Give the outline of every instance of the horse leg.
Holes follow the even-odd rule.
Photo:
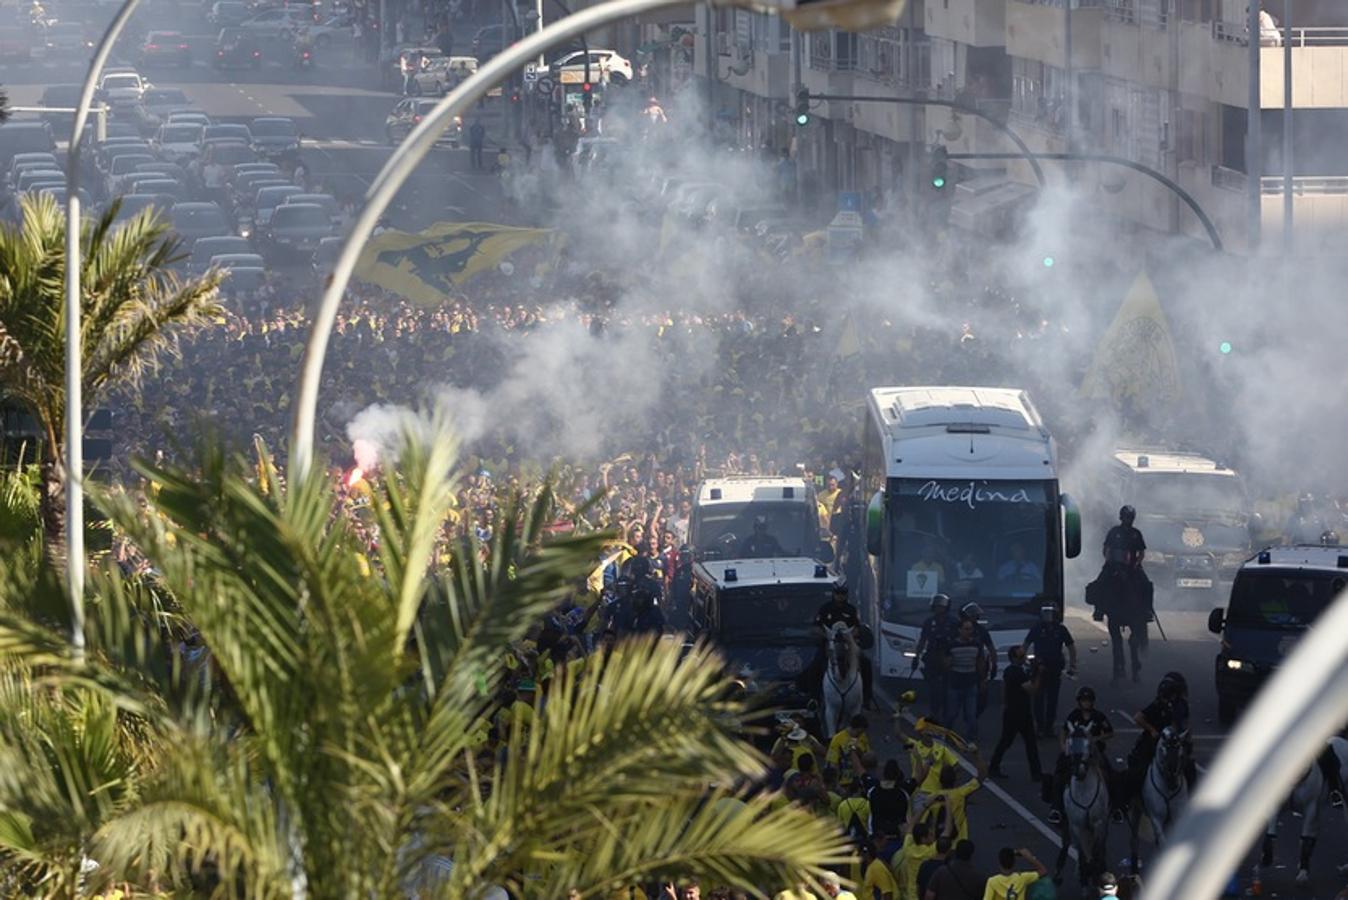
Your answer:
[[[1059,828],[1060,832],[1060,847],[1054,870],[1053,878],[1054,884],[1061,884],[1062,876],[1068,858],[1071,845],[1070,829],[1064,816]]]
[[[1316,837],[1303,834],[1300,841],[1299,869],[1295,880],[1297,885],[1306,885],[1310,882],[1309,868],[1317,839]]]

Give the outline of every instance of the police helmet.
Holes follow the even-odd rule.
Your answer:
[[[1051,623],[1056,621],[1057,612],[1056,607],[1050,605],[1040,606],[1040,617],[1042,622]]]
[[[950,604],[950,598],[945,593],[938,593],[932,596],[930,604],[932,610],[945,610],[949,608]]]
[[[962,606],[960,610],[961,615],[969,619],[976,621],[982,616],[983,612],[978,604],[973,601],[969,601]]]
[[[1158,687],[1158,695],[1172,698],[1187,694],[1187,679],[1179,672],[1172,671],[1165,674]]]
[[[844,602],[848,601],[849,589],[846,583],[840,581],[834,583],[832,590],[832,599]]]
[[[1096,702],[1096,694],[1093,688],[1089,686],[1082,686],[1076,691],[1076,702],[1088,701],[1092,703]]]
[[[766,529],[768,524],[767,515],[760,514],[755,516],[753,523],[753,527],[755,531]]]
[[[1135,509],[1130,505],[1123,505],[1119,511],[1119,519],[1124,524],[1131,525],[1135,519],[1136,515]]]

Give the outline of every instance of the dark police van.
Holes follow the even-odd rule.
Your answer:
[[[1348,547],[1309,545],[1267,548],[1245,562],[1236,574],[1227,608],[1211,610],[1208,629],[1222,638],[1216,661],[1215,675],[1219,721],[1230,724],[1324,610],[1348,585]]]

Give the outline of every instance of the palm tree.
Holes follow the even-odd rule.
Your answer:
[[[151,735],[154,761],[88,823],[80,842],[102,877],[146,884],[152,873],[181,885],[207,886],[218,897],[476,897],[494,883],[527,897],[594,896],[633,882],[680,874],[753,890],[810,879],[850,857],[837,826],[766,794],[746,799],[734,787],[763,773],[764,759],[736,735],[746,709],[713,651],[654,640],[634,642],[558,670],[528,725],[517,716],[503,745],[492,750],[479,743],[497,711],[496,692],[507,680],[506,652],[592,567],[604,540],[597,534],[542,540],[553,506],[547,489],[531,503],[511,502],[488,548],[470,538],[438,574],[430,568],[450,497],[453,448],[437,418],[429,440],[408,437],[396,476],[381,481],[368,507],[379,528],[374,550],[357,541],[322,470],[283,488],[263,456],[264,486],[249,483],[246,463],[210,449],[194,472],[171,465],[139,468],[154,485],[148,516],[129,495],[104,494],[108,514],[151,560],[176,611],[198,631],[211,660],[211,690],[164,638],[162,615],[115,573],[96,578],[87,660],[78,664],[66,647],[58,595],[48,622],[0,602],[0,662],[42,672],[46,684],[96,693]],[[13,839],[24,831],[0,828],[0,870],[32,877],[38,867]],[[14,803],[0,778],[0,824]],[[35,754],[7,753],[17,773]],[[0,759],[15,740],[0,729]]]
[[[118,204],[113,204],[98,220],[82,222],[82,345],[84,402],[90,410],[119,388],[136,386],[164,352],[176,352],[176,335],[183,329],[204,324],[219,312],[216,299],[221,274],[215,271],[199,278],[182,280],[169,268],[179,257],[179,244],[166,225],[146,213],[114,227]],[[20,201],[21,224],[0,226],[0,393],[31,413],[41,431],[42,521],[48,551],[59,551],[63,546],[65,464],[63,442],[66,414],[64,382],[65,352],[64,340],[65,214],[52,197],[25,197]]]

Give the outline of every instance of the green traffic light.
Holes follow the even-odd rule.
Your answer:
[[[940,189],[945,187],[946,183],[946,178],[938,176],[933,178],[932,183],[935,188]]]
[[[798,126],[805,126],[809,124],[809,115],[806,113],[799,113],[796,117],[796,122]]]
[[[1233,349],[1231,342],[1227,341],[1222,341],[1219,345],[1219,350],[1221,354],[1226,355],[1231,353]]]
[[[1045,268],[1050,268],[1054,267],[1055,263],[1054,257],[1050,256],[1045,256],[1043,260],[1043,264]]]

